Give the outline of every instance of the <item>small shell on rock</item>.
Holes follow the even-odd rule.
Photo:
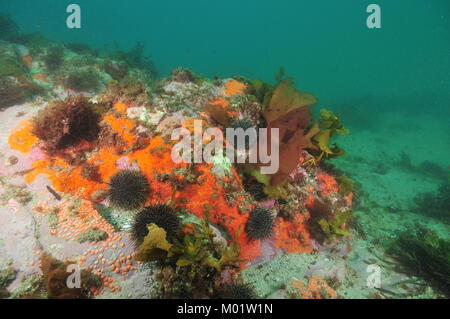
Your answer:
[[[18,158],[16,156],[12,155],[13,156],[9,156],[6,161],[6,165],[8,166],[12,166],[18,163]]]
[[[210,228],[213,232],[215,236],[214,235],[213,242],[214,246],[218,249],[219,252],[221,252],[225,251],[228,245],[227,241],[220,230],[216,227],[212,225],[210,225]]]

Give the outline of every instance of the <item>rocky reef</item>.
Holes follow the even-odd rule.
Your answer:
[[[1,215],[8,222],[0,226],[0,234],[7,239],[1,247],[3,255],[12,258],[2,277],[2,294],[12,297],[86,298],[252,298],[273,296],[283,298],[339,298],[338,289],[350,271],[344,275],[337,269],[334,275],[310,273],[305,280],[291,278],[263,293],[253,288],[244,272],[269,266],[274,259],[304,256],[305,260],[319,252],[345,260],[352,248],[352,205],[355,181],[333,169],[329,161],[345,153],[335,143],[336,137],[348,134],[338,115],[323,108],[314,119],[312,109],[317,100],[312,94],[300,92],[292,80],[279,73],[274,84],[242,77],[208,79],[184,68],[175,69],[167,78],[157,78],[154,64],[144,56],[140,44],[129,52],[99,52],[83,45],[53,43],[39,36],[18,36],[0,41],[0,94],[1,116],[7,118],[6,133],[1,142],[0,185]],[[279,129],[279,170],[274,174],[261,174],[262,161],[237,163],[225,155],[227,148],[234,147],[232,141],[225,139],[221,150],[215,153],[211,162],[174,162],[172,152],[177,140],[171,138],[174,130],[182,128],[194,136],[197,123],[205,130],[215,128],[225,135],[226,129]],[[82,272],[82,288],[72,291],[53,287],[51,282],[67,280],[64,268],[75,264]],[[213,138],[204,133],[200,139],[201,149],[205,148]],[[23,243],[15,244],[18,235],[24,238]],[[250,143],[245,142],[247,151],[252,152]],[[26,227],[16,230],[19,221]]]

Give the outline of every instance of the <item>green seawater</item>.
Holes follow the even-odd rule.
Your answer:
[[[125,49],[130,49],[138,40],[146,45],[146,53],[151,55],[162,75],[166,75],[174,68],[183,66],[210,77],[216,74],[223,77],[239,74],[271,81],[280,66],[284,67],[287,75],[294,77],[300,90],[314,93],[320,100],[320,106],[333,107],[343,105],[365,108],[372,112],[400,109],[417,108],[417,112],[448,111],[450,58],[450,3],[445,0],[417,0],[377,1],[363,0],[335,1],[331,0],[307,1],[230,0],[226,1],[167,1],[76,0],[82,11],[82,28],[74,30],[66,27],[66,7],[70,2],[49,0],[35,1],[15,1],[1,0],[1,11],[10,13],[25,32],[41,32],[50,39],[68,42],[82,42],[98,48],[115,42]],[[366,7],[373,2],[379,4],[382,11],[382,28],[373,30],[368,29]],[[359,102],[365,97],[375,104]],[[387,104],[396,99],[400,100],[396,106]]]

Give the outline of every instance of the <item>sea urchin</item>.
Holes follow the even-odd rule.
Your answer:
[[[251,286],[247,284],[235,283],[236,284],[231,284],[226,287],[225,290],[225,298],[230,299],[254,299],[258,298],[254,290]]]
[[[251,240],[260,240],[268,238],[272,233],[274,226],[274,220],[270,211],[264,208],[260,207],[256,207],[251,213],[245,227],[245,231]]]
[[[111,178],[109,183],[108,198],[113,206],[121,209],[132,210],[140,208],[145,203],[150,191],[149,183],[146,177],[138,171],[130,170],[121,170]]]
[[[143,240],[148,233],[147,225],[152,224],[152,223],[162,228],[166,231],[168,239],[176,237],[180,230],[180,221],[176,213],[170,206],[166,205],[152,205],[145,208],[135,216],[134,222],[132,230],[132,237],[134,241],[138,244],[142,243]]]
[[[249,129],[255,129],[252,122],[250,120],[246,119],[241,119],[243,120],[237,120],[233,122],[229,127],[235,130],[239,129],[243,129],[244,130],[244,134]],[[250,149],[254,144],[255,140],[250,138],[250,136],[245,136],[244,145],[246,150]],[[233,136],[234,140],[229,142],[233,143],[231,144],[236,146],[236,148],[239,148],[238,142],[238,138],[235,136]]]

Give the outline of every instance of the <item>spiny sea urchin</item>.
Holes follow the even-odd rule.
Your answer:
[[[162,228],[166,231],[168,239],[176,237],[180,230],[180,221],[176,213],[170,206],[166,205],[152,205],[145,208],[135,216],[134,223],[132,229],[132,237],[134,241],[138,244],[142,243],[143,240],[148,233],[147,225],[152,224],[156,224],[157,226]]]
[[[225,290],[225,298],[230,299],[254,299],[258,298],[254,290],[251,286],[247,284],[235,283],[236,284],[231,284],[226,287]]]
[[[247,130],[249,128],[253,127],[253,123],[250,120],[246,119],[240,119],[242,120],[237,120],[232,123],[231,126],[231,127],[235,129],[240,128]]]
[[[233,122],[230,126],[230,128],[237,129],[241,128],[245,131],[247,131],[247,129],[254,128],[253,122],[248,119],[243,119],[241,120],[237,120]],[[255,140],[250,140],[250,136],[246,136],[245,139],[245,148],[248,149],[255,143]],[[235,141],[229,141],[231,142],[237,147],[238,147],[237,142],[237,137],[234,137]]]
[[[243,184],[245,191],[246,191],[252,195],[256,201],[262,201],[268,198],[264,191],[264,184],[260,183],[253,177],[249,175],[245,174],[244,175]]]
[[[262,240],[268,238],[272,233],[274,226],[274,220],[272,215],[270,211],[264,208],[260,207],[256,207],[250,214],[249,218],[245,226],[245,231],[251,240]]]
[[[131,210],[140,208],[145,202],[150,192],[150,188],[148,180],[143,174],[138,171],[130,170],[121,170],[111,178],[109,184],[108,197],[112,206],[122,209]]]

